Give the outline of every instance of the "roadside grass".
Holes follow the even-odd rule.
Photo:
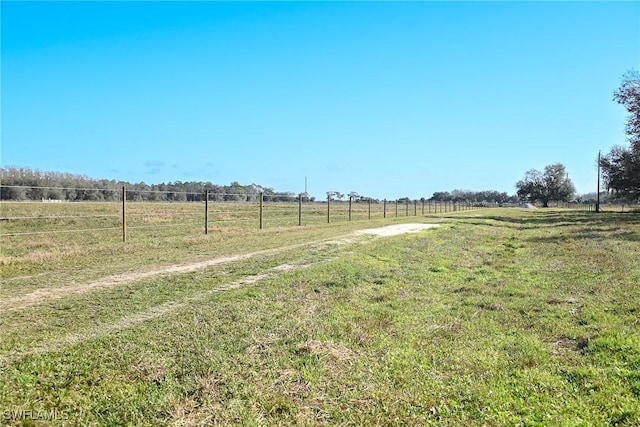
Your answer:
[[[558,210],[495,209],[439,215],[440,227],[415,234],[327,243],[355,229],[384,224],[373,220],[325,227],[304,227],[251,233],[245,237],[220,234],[221,245],[213,249],[205,242],[174,241],[160,259],[161,264],[206,256],[321,241],[325,243],[261,254],[253,258],[184,274],[155,277],[0,314],[0,424],[36,425],[43,420],[9,419],[6,410],[59,411],[75,425],[640,425],[640,215],[631,213],[586,213]],[[81,257],[78,265],[89,271],[73,277],[79,281],[116,268],[142,268],[161,247],[131,248],[128,257],[115,253],[108,259],[114,266],[94,267],[97,258]],[[246,279],[276,270],[274,274],[255,281]],[[305,268],[275,270],[284,263]]]

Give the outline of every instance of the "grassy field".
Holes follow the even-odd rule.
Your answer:
[[[95,234],[2,238],[0,301],[0,425],[68,425],[625,425],[640,425],[640,215],[632,213],[594,213],[563,210],[488,209],[421,217],[403,217],[252,230],[240,228],[205,234],[141,234],[127,244]],[[399,222],[439,223],[439,228],[391,238],[353,234],[356,229],[377,227]]]

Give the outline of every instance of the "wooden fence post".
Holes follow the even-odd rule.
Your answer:
[[[263,192],[260,192],[259,195],[259,229],[263,229]]]
[[[122,189],[122,236],[123,242],[126,242],[126,188],[123,184]]]
[[[368,218],[370,221],[371,217],[371,198],[369,198],[368,201]]]
[[[298,225],[301,226],[302,224],[302,193],[299,194],[298,207]]]
[[[386,209],[387,201],[385,198],[383,201],[383,218],[386,219]]]
[[[205,190],[205,235],[208,234],[208,206],[209,194],[209,190]]]
[[[330,195],[327,195],[327,223],[330,223]]]
[[[352,196],[349,196],[349,205],[348,220],[351,221],[352,219]]]

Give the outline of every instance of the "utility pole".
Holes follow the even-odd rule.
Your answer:
[[[600,163],[601,153],[599,149],[598,158],[598,165],[597,190],[597,198],[595,210],[596,212],[600,212]]]

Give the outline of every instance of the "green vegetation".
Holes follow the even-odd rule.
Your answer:
[[[613,147],[610,152],[601,158],[600,162],[607,187],[619,198],[634,201],[640,200],[640,73],[635,70],[629,70],[622,78],[621,86],[614,93],[614,100],[625,107],[629,114],[625,128],[630,147],[617,146]]]
[[[593,213],[563,210],[492,209],[427,216],[390,218],[259,230],[233,229],[207,235],[168,234],[159,237],[150,232],[126,243],[104,239],[98,244],[81,241],[75,245],[67,234],[3,243],[0,325],[0,424],[37,424],[34,413],[53,414],[73,425],[640,425],[640,264],[640,215],[636,213]],[[354,235],[353,230],[416,220],[439,223],[441,227],[414,234],[389,237]],[[202,268],[160,272],[173,264],[183,265],[238,254],[249,254]],[[128,280],[115,274],[149,272]]]
[[[548,207],[550,201],[562,201],[566,202],[570,201],[574,198],[576,191],[574,186],[569,178],[564,165],[559,163],[546,166],[543,173],[534,169],[528,171],[525,175],[524,179],[516,182],[517,194],[520,199],[532,202],[541,202],[544,207]]]
[[[158,184],[134,183],[112,180],[91,178],[86,176],[60,172],[35,170],[25,167],[0,167],[1,184],[0,189],[0,200],[22,201],[24,200],[39,201],[43,199],[71,201],[116,201],[122,198],[121,186],[127,186],[127,200],[136,201],[170,202],[204,201],[205,191],[209,191],[209,199],[213,201],[256,201],[260,192],[266,201],[280,202],[297,200],[297,195],[291,192],[276,191],[272,188],[262,186],[257,184],[243,185],[235,181],[227,185],[220,185],[209,182],[193,181],[186,182],[178,181]],[[310,201],[309,197],[303,194],[303,200]]]

